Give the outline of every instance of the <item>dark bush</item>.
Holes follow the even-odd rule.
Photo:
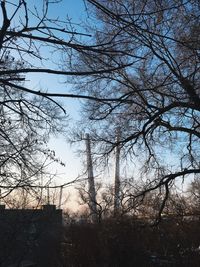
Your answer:
[[[199,221],[170,219],[165,220],[158,225],[153,227],[146,223],[139,220],[135,220],[128,218],[118,220],[111,219],[103,221],[101,224],[81,223],[74,223],[65,227],[65,241],[63,245],[63,252],[64,266],[71,267],[138,267],[143,266],[147,267],[154,266],[186,266],[200,266],[200,252],[199,248],[200,242]]]

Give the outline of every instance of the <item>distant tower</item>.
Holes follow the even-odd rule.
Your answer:
[[[96,222],[98,218],[97,213],[96,196],[95,186],[94,181],[93,168],[91,152],[90,139],[89,134],[86,134],[86,144],[87,162],[87,168],[88,176],[89,194],[89,205],[92,217],[92,221],[95,222]]]
[[[120,146],[119,142],[120,142],[121,131],[119,127],[118,126],[116,133],[116,143],[117,143],[115,151],[115,176],[114,197],[114,216],[115,216],[119,213],[120,205]]]

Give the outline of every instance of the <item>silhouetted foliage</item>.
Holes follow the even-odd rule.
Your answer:
[[[199,220],[180,220],[177,218],[168,218],[155,227],[150,227],[146,221],[125,217],[120,220],[114,220],[110,219],[104,220],[101,224],[81,223],[73,223],[65,227],[65,242],[63,246],[64,266],[74,266],[93,267],[97,266],[102,267],[107,266],[111,267],[134,266],[180,266],[199,266],[200,257],[199,244]]]

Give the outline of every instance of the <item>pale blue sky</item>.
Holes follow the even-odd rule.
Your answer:
[[[83,167],[81,164],[81,160],[75,152],[77,147],[73,148],[66,142],[62,136],[57,138],[51,138],[50,142],[49,147],[56,152],[56,156],[62,160],[66,165],[66,167],[63,167],[57,164],[52,165],[50,169],[53,173],[57,173],[58,177],[54,181],[57,185],[61,184],[66,183],[74,179],[82,173]],[[71,23],[74,23],[74,27],[78,32],[80,28],[79,25],[84,19],[87,15],[85,11],[85,6],[83,0],[64,0],[57,4],[50,5],[49,12],[49,17],[56,19],[57,18],[64,21],[67,18],[71,19]],[[26,85],[31,88],[37,90],[48,90],[52,92],[69,92],[70,86],[71,85],[60,83],[66,80],[64,77],[52,75],[29,74],[25,76],[27,80]],[[79,115],[80,104],[78,100],[66,99],[60,99],[64,104],[66,111],[72,119],[78,119]],[[40,13],[42,7],[41,5],[43,1],[41,0],[27,0],[28,8],[32,9],[35,5]],[[8,12],[8,16],[10,17],[15,9],[15,4],[18,4],[18,1],[8,1],[6,5]],[[17,26],[19,22],[19,17],[24,18],[24,14],[22,9],[18,14],[13,22],[12,26]],[[44,48],[42,52],[49,57],[48,52]],[[32,16],[30,19],[30,24],[32,24],[35,20]],[[48,67],[55,67],[49,60]],[[0,13],[0,23],[2,19],[2,17]],[[85,145],[83,141],[83,146]]]
[[[57,185],[61,184],[66,183],[74,179],[82,173],[83,167],[81,163],[82,159],[78,156],[76,152],[77,146],[71,147],[62,136],[58,138],[52,138],[49,145],[51,149],[56,150],[56,156],[62,160],[66,164],[65,167],[60,166],[56,164],[51,166],[50,169],[52,172],[56,172],[58,175],[56,181],[55,181]],[[52,6],[50,10],[50,16],[56,17],[58,16],[63,19],[67,16],[70,18],[72,23],[76,23],[74,25],[75,28],[79,28],[76,24],[80,23],[84,18],[86,14],[85,9],[84,2],[81,0],[64,0],[63,2],[57,5]],[[47,88],[51,91],[57,91],[62,92],[67,91],[69,92],[70,85],[65,84],[61,83],[65,78],[54,76],[48,77],[48,79],[43,76],[38,81],[34,80],[35,86],[39,85],[43,88]],[[79,116],[79,112],[80,106],[79,101],[70,99],[60,99],[64,104],[65,108],[67,112],[73,120],[77,120]],[[70,205],[74,206],[75,204],[73,203],[76,198],[76,193],[71,186],[70,189],[65,190],[63,200],[65,199],[65,195],[70,191],[71,195],[71,202],[67,204],[68,208]],[[78,145],[84,147],[84,142]]]
[[[62,160],[66,165],[66,167],[57,166],[57,172],[60,173],[57,183],[64,183],[74,179],[82,172],[81,160],[75,152],[76,148],[73,149],[62,137],[57,138],[52,138],[50,144],[51,148],[56,150],[57,156],[62,159]],[[64,0],[63,2],[55,6],[50,9],[50,15],[56,17],[58,16],[63,19],[67,16],[72,19],[72,22],[76,23],[80,23],[81,20],[83,20],[85,15],[86,15],[85,11],[84,0]],[[65,79],[60,77],[52,76],[50,80],[44,79],[40,81],[41,86],[48,88],[52,91],[57,91],[64,92],[65,90],[69,92],[70,85],[59,83]],[[80,106],[79,101],[70,99],[61,99],[62,103],[63,102],[67,112],[72,119],[78,119]]]
[[[56,154],[56,157],[61,159],[65,164],[65,168],[57,164],[53,164],[50,168],[51,172],[57,174],[57,178],[54,180],[54,184],[61,185],[59,184],[67,183],[79,176],[84,170],[82,164],[83,158],[82,160],[83,154],[79,158],[76,152],[76,149],[81,147],[84,149],[85,145],[84,141],[76,146],[71,147],[62,136],[57,138],[51,138],[49,146],[50,149],[55,150]],[[72,23],[76,23],[74,25],[78,32],[80,30],[79,23],[88,17],[83,0],[63,0],[63,2],[52,6],[49,11],[50,17],[54,19],[58,17],[63,20],[68,16],[71,20]],[[29,74],[25,76],[27,80],[26,85],[30,88],[37,90],[47,90],[51,92],[70,92],[71,85],[62,82],[66,79],[60,76],[40,74]],[[66,99],[62,98],[61,100],[64,104],[66,111],[70,116],[71,118],[76,120],[79,118],[80,104],[79,100]],[[28,0],[27,2],[32,8],[35,4],[37,7],[39,11],[42,0]],[[112,178],[113,174],[113,170],[111,168],[111,173],[107,172],[103,176],[106,178]],[[44,55],[48,57],[48,51],[44,47],[43,51]],[[48,67],[54,67],[50,60],[48,62]],[[17,26],[18,16],[15,21]],[[70,187],[70,191],[74,193],[74,192]],[[30,20],[31,24],[34,20]],[[12,12],[12,7],[9,11]],[[22,16],[24,14],[18,14]]]
[[[73,147],[70,146],[62,136],[58,138],[52,138],[49,145],[51,150],[55,150],[56,156],[62,160],[66,164],[65,168],[59,165],[52,165],[50,168],[53,173],[57,173],[58,177],[55,181],[57,185],[69,182],[74,179],[81,174],[83,170],[82,161],[81,157],[78,157],[77,153],[75,153],[77,146]],[[68,16],[76,29],[78,30],[81,28],[77,25],[83,21],[87,18],[88,14],[87,14],[85,9],[84,0],[63,0],[63,2],[58,4],[51,7],[49,15],[54,18],[61,17],[59,18],[63,20]],[[71,85],[62,82],[66,79],[60,76],[49,76],[43,74],[41,75],[36,74],[34,75],[26,75],[28,80],[30,77],[30,82],[27,82],[28,86],[36,90],[40,90],[41,88],[44,90],[48,90],[52,92],[69,92]],[[61,101],[63,102],[67,112],[71,117],[71,118],[76,120],[79,118],[80,104],[78,100],[66,99],[62,98]],[[28,4],[40,6],[42,0],[27,0]],[[112,179],[113,173],[112,169],[111,172],[106,174],[108,178]],[[83,141],[78,147],[82,146],[84,148],[85,145]],[[1,16],[0,19],[1,22]]]

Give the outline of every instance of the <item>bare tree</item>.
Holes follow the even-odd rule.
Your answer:
[[[199,119],[200,106],[199,83],[199,19],[200,7],[198,1],[180,1],[176,0],[166,1],[102,1],[88,0],[88,8],[95,18],[95,25],[93,29],[94,39],[97,47],[104,51],[111,51],[108,53],[95,58],[93,52],[83,55],[77,54],[81,68],[98,67],[100,69],[105,68],[112,62],[123,63],[126,67],[107,73],[97,73],[83,78],[77,86],[78,92],[86,92],[100,101],[96,102],[88,102],[84,107],[83,117],[90,129],[99,144],[98,149],[99,154],[108,155],[119,144],[115,142],[114,131],[115,127],[120,125],[122,131],[120,144],[125,153],[137,158],[141,162],[140,177],[146,179],[145,188],[136,196],[161,188],[163,193],[160,209],[163,209],[170,192],[170,188],[177,178],[184,178],[200,172],[199,157]]]
[[[20,1],[13,3],[9,1],[1,1],[2,24],[0,34],[0,112],[1,116],[0,123],[0,141],[1,145],[0,166],[0,175],[1,179],[0,184],[1,190],[1,199],[17,188],[23,188],[23,192],[31,192],[32,196],[35,194],[35,199],[40,193],[40,188],[36,189],[36,186],[42,186],[41,179],[44,179],[43,187],[47,181],[49,176],[45,170],[52,160],[64,164],[55,157],[55,152],[48,148],[48,141],[50,136],[63,132],[67,117],[63,109],[59,103],[41,94],[39,89],[35,92],[27,87],[26,74],[29,72],[38,72],[40,66],[42,66],[42,61],[46,57],[40,54],[43,52],[41,44],[45,38],[51,37],[50,29],[53,31],[59,31],[59,26],[56,30],[56,22],[47,18],[49,5],[48,1],[44,1],[42,11],[40,12],[32,6],[32,10],[26,1]],[[49,23],[55,24],[55,27],[44,27]],[[41,43],[38,42],[41,37]]]
[[[188,200],[190,208],[191,215],[192,214],[198,216],[200,215],[200,183],[199,178],[196,177],[191,183],[189,186],[188,191]]]
[[[99,58],[101,53],[108,53],[108,51],[103,51],[92,45],[88,45],[80,44],[80,39],[75,37],[79,36],[91,37],[87,33],[75,31],[70,19],[63,20],[57,16],[54,18],[49,17],[49,9],[51,5],[57,5],[61,1],[49,1],[43,0],[38,8],[32,4],[24,0],[15,2],[14,4],[9,1],[1,1],[1,11],[3,18],[1,29],[0,42],[1,57],[5,56],[5,54],[14,52],[15,58],[22,60],[22,65],[17,67],[11,66],[10,67],[1,69],[0,75],[15,75],[20,74],[24,75],[25,73],[72,76],[86,76],[90,74],[109,72],[124,67],[124,64],[113,64],[101,69],[98,68],[92,69],[92,67],[82,70],[76,71],[75,66],[79,63],[76,61],[73,62],[73,51],[86,56],[92,53]],[[26,85],[22,86],[16,84],[9,80],[2,77],[0,81],[3,85],[11,86],[19,91],[22,91],[36,95],[43,96],[49,99],[57,96],[66,97],[72,97],[95,100],[95,98],[85,95],[76,95],[64,93],[59,93],[56,89],[53,93],[41,91],[39,88],[35,90]],[[62,56],[65,57],[64,62],[74,66],[74,71],[68,71],[68,67],[60,64]],[[11,8],[14,12],[9,12]],[[25,61],[27,64],[23,65]]]
[[[99,143],[98,152],[107,155],[118,145],[114,140],[114,128],[120,124],[122,134],[120,142],[125,155],[137,156],[142,163],[141,174],[148,179],[143,191],[136,196],[161,187],[165,194],[162,200],[161,211],[169,195],[170,188],[175,179],[200,172],[199,163],[199,106],[200,102],[199,93],[199,5],[198,1],[182,1],[176,0],[164,1],[105,1],[87,0],[86,6],[94,16],[95,28],[87,27],[87,33],[75,31],[70,21],[64,21],[58,18],[49,18],[48,13],[50,3],[55,5],[57,1],[44,1],[40,10],[31,6],[28,2],[23,0],[13,4],[9,1],[1,1],[1,10],[3,17],[0,35],[0,55],[1,59],[0,78],[0,85],[4,90],[13,89],[15,95],[9,103],[16,104],[21,115],[25,113],[25,109],[32,110],[35,100],[30,103],[31,95],[42,97],[48,107],[50,103],[62,109],[61,105],[53,98],[58,96],[90,100],[85,106],[84,123],[92,122],[92,129],[96,139]],[[77,87],[77,93],[65,92],[47,92],[29,87],[23,74],[43,74],[76,77]],[[60,65],[60,51],[66,65]],[[49,56],[49,60],[45,60],[44,47]],[[48,126],[47,116],[53,112],[49,110],[45,113]],[[36,98],[39,106],[41,98]],[[83,77],[77,81],[77,76]],[[84,36],[81,43],[80,36]],[[54,119],[58,118],[54,112]],[[7,106],[6,100],[2,103]],[[26,100],[20,100],[26,96]],[[57,61],[55,65],[51,63]],[[8,63],[13,60],[12,64]]]

